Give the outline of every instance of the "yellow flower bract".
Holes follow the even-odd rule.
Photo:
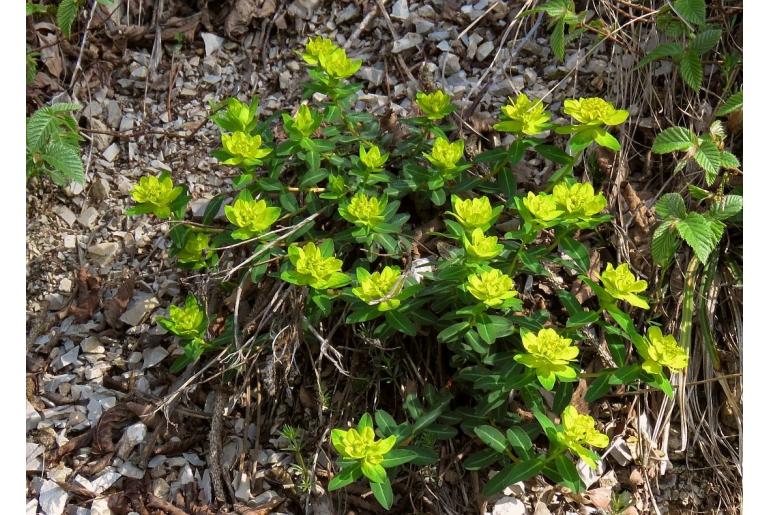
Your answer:
[[[610,103],[601,98],[595,97],[589,98],[569,99],[564,101],[564,112],[579,122],[586,125],[605,125],[612,126],[621,124],[627,119],[629,115],[628,111],[617,109]]]
[[[609,443],[609,437],[595,429],[595,421],[590,415],[581,415],[574,406],[570,405],[564,411],[562,415],[562,422],[563,430],[557,434],[558,441],[582,458],[586,464],[595,469],[597,465],[592,452],[585,448],[586,445],[599,448],[605,448]]]
[[[370,273],[362,268],[357,269],[356,274],[359,280],[359,286],[352,289],[352,293],[363,301],[371,305],[376,303],[379,311],[388,311],[397,308],[400,304],[400,299],[393,298],[398,292],[398,285],[401,278],[401,270],[397,267],[386,266],[379,272]],[[392,297],[387,299],[383,300],[386,297]]]
[[[628,263],[622,263],[616,268],[610,263],[608,263],[605,270],[601,275],[601,280],[605,289],[612,297],[629,302],[631,305],[645,309],[650,309],[647,301],[636,294],[643,292],[647,289],[647,282],[643,280],[638,280],[629,269]]]
[[[646,351],[646,358],[641,367],[649,373],[654,374],[662,373],[662,367],[667,367],[672,370],[677,371],[686,368],[688,363],[688,356],[686,350],[680,346],[672,335],[663,335],[659,327],[650,327],[647,332],[647,339],[648,347]]]
[[[489,307],[496,307],[501,305],[507,300],[516,296],[519,293],[513,289],[513,280],[498,269],[493,269],[470,275],[467,279],[466,286],[468,291],[477,299]]]

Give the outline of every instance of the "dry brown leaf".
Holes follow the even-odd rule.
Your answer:
[[[105,319],[110,326],[117,329],[123,323],[119,321],[119,317],[125,312],[134,292],[135,282],[134,277],[127,277],[118,289],[114,297],[108,300],[104,304],[104,313]]]

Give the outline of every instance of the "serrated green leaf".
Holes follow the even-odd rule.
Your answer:
[[[668,57],[676,59],[681,55],[684,49],[679,43],[665,43],[659,45],[654,49],[642,58],[636,68],[638,69],[654,61]]]
[[[721,167],[730,170],[736,170],[740,169],[741,163],[735,155],[730,152],[726,151],[721,151]]]
[[[678,233],[674,226],[674,221],[670,220],[666,220],[657,227],[653,235],[651,246],[651,251],[653,260],[657,265],[662,267],[667,265],[670,260],[675,254],[681,243]]]
[[[565,25],[563,21],[559,21],[554,25],[550,38],[550,46],[556,58],[561,62],[563,62],[565,57],[565,48],[564,33]]]
[[[50,106],[46,106],[39,109],[28,118],[26,124],[26,143],[28,149],[38,150],[43,148],[50,141],[62,141],[72,143],[77,143],[77,124],[70,114],[80,109],[80,105],[73,103],[58,103]]]
[[[674,218],[683,218],[686,214],[686,209],[683,197],[678,193],[669,193],[662,195],[655,205],[655,210],[658,216],[663,219]]]
[[[62,0],[59,5],[57,11],[57,25],[64,35],[66,37],[70,37],[72,25],[77,16],[79,6],[77,0]]]
[[[653,153],[660,154],[668,153],[678,151],[686,151],[696,144],[697,140],[696,136],[693,131],[682,127],[671,127],[664,130],[656,136],[651,149]]]
[[[693,156],[695,160],[705,172],[705,177],[707,185],[711,186],[715,182],[722,163],[722,153],[710,139],[704,139],[700,144]]]
[[[701,58],[698,54],[688,49],[682,55],[679,65],[679,71],[682,78],[689,87],[695,91],[699,91],[701,87],[703,76],[703,70]]]
[[[722,31],[719,29],[710,29],[698,33],[690,42],[687,49],[690,50],[701,56],[712,50],[718,44]]]
[[[676,221],[675,226],[679,234],[694,251],[698,259],[702,264],[706,264],[708,257],[718,243],[721,236],[721,231],[717,234],[718,230],[714,224],[715,221],[711,221],[699,213],[689,213],[683,219]]]
[[[42,155],[42,158],[54,171],[48,171],[53,181],[60,186],[65,186],[72,182],[83,184],[85,180],[83,165],[79,150],[77,147],[57,142],[53,142],[48,145]]]
[[[675,0],[673,5],[676,13],[686,21],[699,26],[705,24],[706,18],[706,7],[705,0]]]
[[[711,206],[709,216],[717,220],[726,220],[735,216],[741,212],[743,208],[743,197],[739,195],[725,195],[719,202]]]
[[[493,426],[485,425],[474,428],[474,433],[487,445],[491,448],[500,453],[503,453],[507,447],[507,441],[505,435]]]
[[[715,115],[718,116],[723,116],[738,110],[738,109],[742,109],[743,103],[743,91],[738,91],[729,97],[725,102],[720,108],[716,110]]]

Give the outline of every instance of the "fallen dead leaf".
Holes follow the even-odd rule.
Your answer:
[[[123,323],[118,320],[125,311],[133,295],[135,285],[135,281],[133,277],[127,277],[119,287],[114,297],[107,300],[104,304],[104,314],[106,322],[113,328],[117,328]]]

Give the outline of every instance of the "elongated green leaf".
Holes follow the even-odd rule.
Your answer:
[[[555,391],[553,401],[553,406],[552,408],[555,413],[562,413],[565,408],[570,403],[573,392],[573,383],[564,382],[560,382]]]
[[[506,432],[506,437],[516,455],[523,459],[527,459],[531,458],[531,451],[533,444],[527,432],[521,427],[516,426],[508,429]]]
[[[390,324],[399,331],[410,336],[416,336],[416,329],[414,326],[404,314],[396,311],[386,311],[385,317],[389,324]]]
[[[707,185],[711,186],[716,179],[722,163],[722,156],[720,151],[710,139],[704,139],[701,143],[693,156],[695,160],[705,172],[705,177]]]
[[[337,474],[334,477],[329,483],[327,487],[327,491],[333,491],[353,483],[362,476],[359,464],[356,464],[351,466],[345,467]]]
[[[505,437],[502,432],[490,425],[483,425],[478,427],[474,428],[474,433],[487,445],[498,452],[503,453],[507,447],[507,442]]]
[[[699,91],[701,87],[703,76],[703,69],[700,56],[696,53],[687,49],[682,55],[679,66],[679,71],[682,78],[689,87],[695,91]]]
[[[488,481],[483,490],[484,495],[490,496],[500,492],[506,487],[517,482],[529,479],[542,470],[545,461],[543,457],[538,457],[533,459],[520,462],[520,463],[508,465]]]
[[[738,91],[729,97],[725,102],[715,113],[716,116],[723,116],[743,108],[743,91]]]
[[[463,461],[463,467],[467,470],[471,471],[484,469],[495,463],[502,455],[493,449],[484,449],[484,450],[471,454],[468,458]]]
[[[679,151],[687,151],[697,143],[696,135],[690,130],[682,127],[671,127],[666,129],[657,135],[652,146],[652,153],[661,154]]]
[[[387,437],[395,433],[396,429],[398,425],[391,415],[387,412],[383,410],[377,410],[375,413],[375,420],[377,427],[381,433],[383,437]]]
[[[407,449],[391,449],[383,458],[381,465],[385,468],[391,468],[411,461],[418,456],[415,451]]]
[[[381,506],[387,510],[391,508],[393,503],[393,493],[390,481],[386,477],[384,481],[375,483],[370,481],[370,486],[375,497]]]
[[[554,459],[554,466],[560,477],[559,482],[574,492],[579,492],[583,489],[583,485],[581,481],[575,465],[566,455],[560,455]]]
[[[610,381],[611,373],[604,373],[592,381],[586,392],[585,399],[589,403],[597,400],[604,396],[610,390]]]

